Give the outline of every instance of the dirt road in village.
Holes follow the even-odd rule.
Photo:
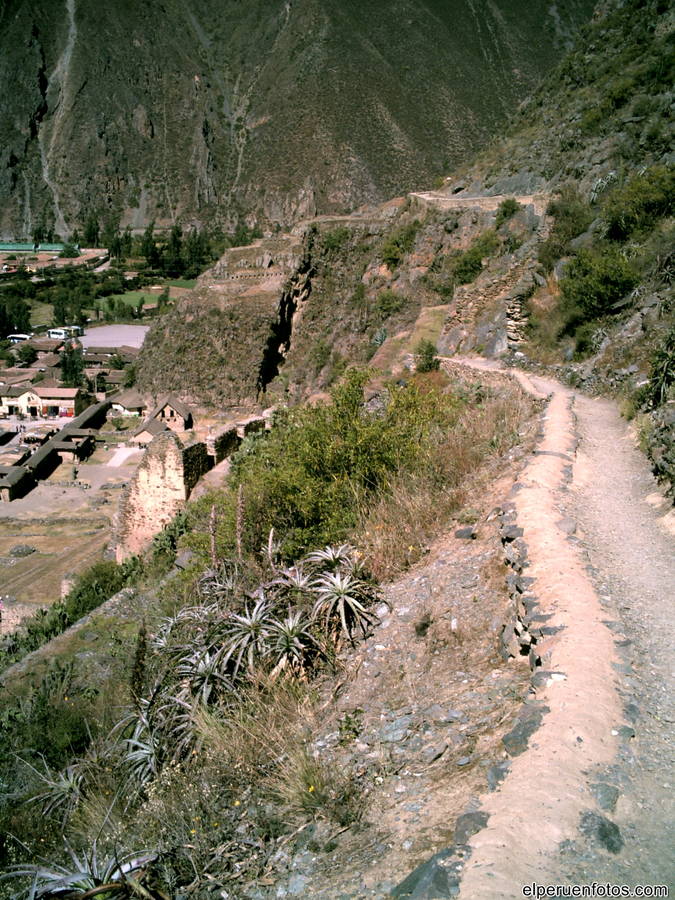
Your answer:
[[[482,807],[490,816],[486,827],[471,838],[472,855],[463,872],[460,895],[464,900],[521,897],[524,884],[584,884],[600,880],[629,885],[674,885],[672,755],[675,716],[673,706],[675,629],[671,612],[675,575],[675,541],[667,526],[673,522],[669,504],[657,490],[645,458],[638,451],[629,428],[611,402],[586,398],[552,380],[513,372],[525,389],[550,397],[541,441],[515,492],[518,520],[528,549],[530,588],[545,618],[547,635],[539,647],[543,667],[536,679],[533,699],[547,710],[526,751],[513,759],[511,771],[499,790],[482,798]],[[475,368],[495,368],[493,361],[465,360]]]

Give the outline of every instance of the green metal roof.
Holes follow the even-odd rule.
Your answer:
[[[36,249],[40,252],[61,252],[64,248],[65,245],[62,243],[40,243]]]
[[[0,242],[0,252],[34,252],[36,246],[32,243],[22,242]]]

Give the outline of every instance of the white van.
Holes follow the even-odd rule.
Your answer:
[[[58,328],[52,328],[47,331],[47,336],[49,339],[64,340],[70,336],[68,330],[62,326]]]

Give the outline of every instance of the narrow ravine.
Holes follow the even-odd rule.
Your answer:
[[[68,31],[64,49],[49,79],[48,88],[50,93],[56,92],[58,99],[50,101],[55,104],[49,135],[46,131],[44,121],[40,127],[38,135],[43,180],[49,189],[53,199],[56,232],[65,237],[69,230],[60,203],[57,177],[50,167],[55,144],[61,128],[61,124],[65,113],[69,90],[70,68],[72,55],[77,39],[77,27],[75,19],[75,0],[64,0],[68,18]]]

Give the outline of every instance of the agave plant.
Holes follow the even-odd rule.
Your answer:
[[[122,760],[122,765],[128,774],[128,784],[142,786],[146,784],[156,777],[161,767],[161,743],[159,731],[151,723],[147,712],[149,707],[148,701],[142,701],[141,707],[122,720],[116,728],[123,731],[131,721],[135,723],[131,737],[122,740],[123,753]]]
[[[161,736],[161,742],[164,758],[176,761],[186,756],[194,747],[198,736],[198,732],[195,719],[196,706],[193,698],[178,694],[164,696],[156,711],[157,725],[157,731]]]
[[[267,543],[260,549],[265,558],[269,567],[273,571],[276,569],[281,549],[281,542],[275,541],[275,530],[273,526],[269,531]]]
[[[338,546],[327,546],[323,549],[314,551],[306,555],[305,561],[317,569],[328,571],[336,571],[340,569],[345,569],[349,570],[353,565],[356,554],[355,548],[346,543]]]
[[[231,665],[232,677],[236,679],[244,663],[250,672],[253,669],[257,658],[262,658],[268,651],[267,642],[269,630],[271,607],[261,590],[252,612],[246,607],[244,614],[232,614],[228,619],[226,636],[224,648],[224,662]]]
[[[316,576],[314,572],[305,570],[300,562],[298,564],[282,569],[277,577],[265,587],[270,591],[274,593],[280,605],[286,606],[288,605],[311,606],[313,585]]]
[[[229,684],[228,680],[222,670],[223,662],[222,653],[213,652],[209,649],[196,648],[181,658],[176,668],[176,675],[188,683],[191,696],[204,705],[208,704],[218,691],[226,688]]]
[[[241,589],[241,580],[239,570],[236,562],[232,563],[224,562],[218,568],[206,570],[199,580],[198,586],[200,594],[207,598],[221,602],[230,598]]]
[[[31,878],[31,884],[22,896],[29,900],[61,896],[74,897],[82,896],[93,897],[98,895],[130,897],[142,897],[151,900],[160,896],[141,885],[143,869],[157,858],[157,854],[145,851],[130,853],[120,857],[116,853],[99,859],[95,840],[90,851],[86,856],[76,854],[70,846],[66,847],[70,862],[68,866],[45,862],[41,864],[17,865],[0,876],[0,881],[18,878]]]
[[[153,649],[163,651],[174,648],[176,643],[172,638],[176,630],[185,625],[189,626],[191,634],[193,638],[210,625],[213,620],[221,614],[217,603],[210,604],[200,604],[183,608],[174,615],[163,619],[156,633],[150,642]]]
[[[312,613],[312,619],[323,618],[326,629],[332,631],[341,626],[343,632],[354,645],[354,631],[359,628],[365,638],[369,632],[371,627],[379,621],[378,616],[368,608],[373,603],[377,596],[373,587],[361,579],[349,573],[335,572],[327,572],[317,578],[315,585],[316,599]]]
[[[269,624],[269,652],[272,658],[273,664],[272,676],[274,677],[286,668],[290,668],[296,672],[300,673],[304,671],[308,657],[319,652],[319,646],[311,631],[311,620],[305,617],[301,611],[293,611],[289,610],[288,615],[282,620],[272,619]]]
[[[31,803],[36,802],[42,804],[42,809],[45,816],[56,814],[61,815],[61,825],[63,829],[71,814],[77,806],[83,795],[84,771],[85,761],[79,761],[70,765],[63,771],[55,774],[45,765],[45,774],[40,772],[28,763],[29,767],[38,775],[44,786],[43,790],[31,797],[27,802]]]

